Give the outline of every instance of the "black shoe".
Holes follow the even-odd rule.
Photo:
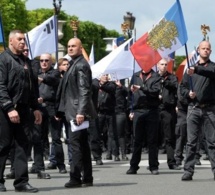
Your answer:
[[[159,152],[159,154],[166,154],[166,149],[160,149]]]
[[[195,165],[201,165],[201,163],[199,159],[196,159]]]
[[[169,169],[174,170],[181,170],[181,166],[180,168],[179,166],[175,164],[176,165],[169,165]]]
[[[122,155],[122,161],[128,161],[129,159],[126,155]]]
[[[6,160],[6,165],[11,165],[11,160],[9,159]]]
[[[46,169],[57,169],[57,166],[54,164],[50,162],[46,167]]]
[[[184,174],[181,179],[183,181],[188,181],[192,180],[192,175],[189,173],[184,173]]]
[[[178,166],[182,165],[182,161],[178,160],[176,161],[176,165],[178,165]]]
[[[34,167],[31,167],[28,171],[28,173],[35,174],[41,172],[39,170]]]
[[[126,149],[126,154],[130,154],[131,152],[131,150],[130,149]]]
[[[103,165],[103,164],[102,160],[98,159],[100,160],[96,160],[96,165]]]
[[[204,160],[209,160],[209,158],[207,154],[203,159]]]
[[[0,183],[0,192],[5,192],[6,190],[6,189],[3,183]]]
[[[34,193],[38,192],[38,189],[33,187],[29,184],[27,184],[25,185],[20,187],[16,187],[15,190],[17,192],[23,192]]]
[[[5,175],[5,179],[15,179],[15,172],[13,171]]]
[[[82,186],[82,182],[81,181],[77,181],[71,180],[65,184],[64,187],[69,188],[83,187]]]
[[[34,161],[33,160],[31,156],[30,155],[28,158],[28,162]]]
[[[40,179],[51,179],[51,176],[47,173],[43,172],[45,171],[41,171],[37,174],[37,178]]]
[[[112,160],[112,155],[107,155],[105,159],[108,160]]]
[[[130,175],[134,174],[137,174],[137,170],[131,168],[125,173],[128,174],[132,174]]]
[[[68,173],[66,172],[68,171],[64,168],[60,168],[62,169],[59,169],[59,173],[62,174]]]
[[[151,174],[154,175],[159,175],[159,172],[156,168],[155,170],[151,170]]]
[[[88,181],[85,182],[84,180],[82,183],[82,187],[88,187],[93,186],[93,181],[88,182]]]
[[[119,156],[115,156],[114,159],[114,161],[120,161],[120,160]]]
[[[48,154],[44,154],[44,160],[46,160],[44,161],[49,160],[49,155]]]

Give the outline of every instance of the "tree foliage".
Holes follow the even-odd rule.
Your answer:
[[[28,24],[26,20],[27,18],[27,14],[26,5],[25,7],[26,0],[1,0],[0,3],[0,9],[2,17],[3,24],[4,30],[4,35],[7,39],[7,37],[9,33],[12,29],[19,29],[23,31],[27,31],[25,30],[28,29]],[[8,40],[6,39],[5,39],[6,41]]]

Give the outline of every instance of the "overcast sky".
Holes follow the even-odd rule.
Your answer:
[[[63,0],[61,10],[65,11],[68,15],[75,15],[82,21],[91,21],[97,24],[101,24],[106,28],[110,30],[114,29],[120,33],[122,33],[121,29],[121,25],[123,22],[123,17],[127,11],[131,12],[136,18],[135,26],[137,34],[136,38],[138,39],[141,36],[146,32],[152,29],[153,24],[156,24],[164,15],[168,10],[175,2],[177,0],[107,0]],[[187,44],[189,53],[193,50],[196,45],[202,40],[203,36],[200,29],[202,23],[210,26],[210,32],[208,32],[209,37],[212,44],[212,50],[214,50],[214,54],[212,51],[211,60],[215,61],[215,2],[212,0],[180,0],[187,30],[188,36],[188,40]],[[28,10],[40,8],[53,8],[53,0],[28,0],[26,5]],[[177,51],[176,55],[185,55],[184,47]],[[58,3],[58,0],[55,1]]]

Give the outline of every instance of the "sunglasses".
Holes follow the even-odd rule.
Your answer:
[[[29,50],[28,49],[24,49],[23,52],[28,52]]]
[[[40,62],[49,62],[49,60],[47,59],[40,59]]]

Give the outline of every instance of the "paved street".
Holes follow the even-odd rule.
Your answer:
[[[164,195],[181,195],[185,194],[190,195],[213,195],[215,192],[215,182],[210,168],[209,161],[201,160],[202,164],[201,166],[196,166],[195,174],[192,181],[186,182],[181,182],[181,177],[183,173],[183,170],[177,171],[169,170],[167,166],[165,154],[159,154],[159,160],[160,164],[159,175],[152,175],[146,168],[148,165],[147,154],[142,154],[142,160],[140,164],[140,168],[137,175],[125,175],[129,167],[129,162],[122,161],[118,162],[114,162],[113,160],[104,160],[104,165],[98,166],[93,162],[94,187],[90,187],[69,189],[64,188],[64,184],[69,180],[69,174],[59,174],[57,170],[46,170],[50,173],[52,178],[49,180],[43,180],[37,179],[36,175],[30,173],[30,184],[39,188],[40,192],[38,194],[67,195],[71,194],[78,195],[157,195],[155,194]],[[0,193],[9,195],[15,194],[13,186],[13,180],[7,180],[5,184],[8,192]],[[8,166],[5,173],[9,173],[9,167]],[[46,165],[49,161],[45,161]],[[67,170],[69,170],[69,166],[67,166]],[[29,162],[29,167],[32,165]],[[65,151],[66,153],[66,149],[64,146]]]

